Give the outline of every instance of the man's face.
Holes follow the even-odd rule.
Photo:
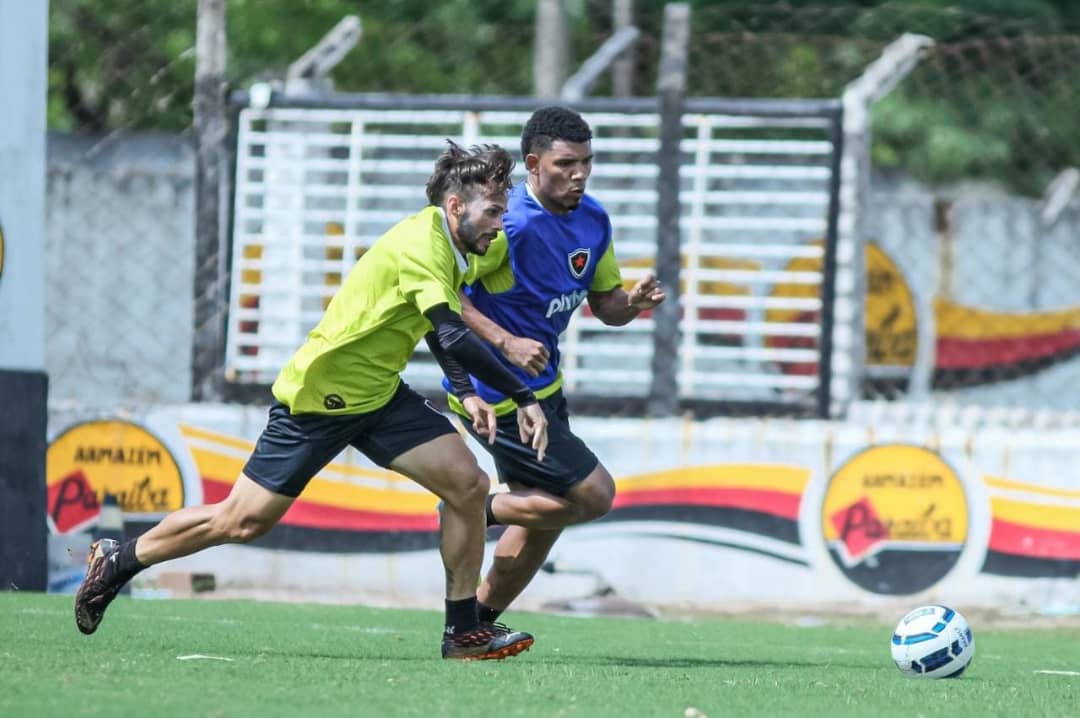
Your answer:
[[[561,140],[555,140],[549,149],[540,151],[539,154],[530,153],[526,158],[526,167],[532,179],[532,189],[545,208],[556,213],[564,213],[576,209],[580,204],[584,195],[588,178],[591,173],[593,156],[590,142],[578,143]]]
[[[503,226],[503,215],[507,209],[505,192],[496,191],[489,193],[480,193],[472,200],[458,199],[450,209],[456,219],[455,233],[459,248],[466,252],[481,255],[486,253],[491,243]]]

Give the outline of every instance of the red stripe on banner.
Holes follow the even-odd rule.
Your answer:
[[[1000,366],[1041,359],[1051,358],[1056,355],[1080,348],[1080,330],[1067,330],[1058,333],[1017,337],[976,339],[954,338],[939,336],[936,343],[936,368],[941,369],[970,369]]]
[[[993,519],[989,544],[990,550],[1008,554],[1044,559],[1080,560],[1080,532],[1076,532],[1037,528],[1021,525],[998,519]]]
[[[710,506],[720,508],[735,508],[756,511],[794,520],[798,519],[801,495],[784,492],[754,489],[722,488],[674,488],[670,489],[652,489],[624,491],[616,495],[613,508],[633,506],[664,505],[679,505]]]
[[[351,531],[365,531],[438,532],[439,526],[437,514],[421,515],[348,509],[306,501],[301,498],[296,500],[281,520],[281,524],[311,528]],[[203,478],[204,503],[216,503],[226,498],[232,486],[224,482]]]

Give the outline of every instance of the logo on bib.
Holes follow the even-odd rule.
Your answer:
[[[583,277],[588,266],[591,254],[591,250],[586,248],[579,248],[568,254],[568,262],[571,273],[574,277],[579,279]]]
[[[545,317],[549,319],[556,313],[565,312],[572,312],[585,300],[588,294],[588,290],[583,289],[571,292],[567,294],[561,295],[550,300]]]

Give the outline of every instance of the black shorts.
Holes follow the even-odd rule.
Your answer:
[[[294,498],[300,494],[312,477],[350,444],[380,466],[388,468],[394,459],[409,450],[445,434],[457,433],[452,423],[430,403],[402,382],[392,398],[384,407],[368,413],[346,415],[300,414],[294,416],[284,404],[276,403],[270,407],[268,423],[256,443],[254,451],[243,469],[244,474],[260,485],[275,493]]]
[[[565,398],[561,390],[539,401],[549,423],[548,429],[549,443],[543,462],[539,463],[534,449],[520,440],[515,412],[498,417],[495,445],[489,444],[487,438],[475,434],[469,420],[462,417],[462,421],[470,433],[494,458],[499,480],[504,483],[515,482],[531,487],[542,489],[558,496],[564,496],[575,485],[589,476],[598,465],[599,460],[578,436],[571,433],[569,415]]]

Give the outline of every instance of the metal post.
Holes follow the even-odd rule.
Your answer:
[[[225,141],[227,136],[225,67],[226,63],[225,0],[199,0],[197,13],[196,67],[194,91],[194,122],[197,145],[195,182],[196,222],[194,298],[194,333],[192,363],[192,396],[195,401],[220,400],[222,395],[222,370],[224,336],[225,298],[222,184],[226,176],[224,159],[227,155]]]
[[[286,77],[285,92],[291,94],[304,91],[315,91],[330,92],[334,88],[328,74],[361,39],[362,25],[360,18],[354,15],[346,15],[315,45],[289,66]]]
[[[534,88],[534,96],[544,98],[558,97],[560,89],[568,75],[569,53],[568,25],[563,0],[537,0],[533,64]]]
[[[635,27],[631,26],[622,29],[603,43],[582,65],[580,69],[564,83],[560,94],[562,99],[569,102],[575,101],[585,97],[603,72],[623,53],[631,47],[641,32]]]
[[[680,337],[680,299],[679,295],[680,249],[679,218],[680,214],[679,178],[683,106],[687,81],[687,62],[689,35],[690,9],[687,3],[670,3],[665,6],[663,34],[657,91],[660,117],[660,143],[658,159],[657,249],[656,270],[668,299],[654,311],[654,351],[652,361],[652,378],[647,407],[649,416],[672,416],[677,414],[679,405],[678,366],[677,360]]]
[[[612,69],[613,93],[616,97],[627,97],[633,95],[634,60],[634,50],[631,46],[616,59]],[[633,25],[633,0],[613,0],[613,30],[615,34]]]
[[[844,139],[842,109],[830,121],[829,138],[833,148],[830,163],[829,198],[827,212],[822,273],[822,298],[819,378],[816,412],[817,418],[828,419],[832,414],[833,351],[836,295],[837,251],[839,224],[840,187],[842,179],[842,160]]]
[[[1050,233],[1080,187],[1080,170],[1074,167],[1067,167],[1059,172],[1046,187],[1039,205],[1039,217],[1038,228],[1033,247],[1031,279],[1028,307],[1032,310],[1044,309],[1042,290],[1046,283],[1047,255],[1045,247]]]
[[[834,365],[844,356],[849,368],[833,372],[831,395],[833,417],[842,416],[849,404],[860,396],[862,380],[867,373],[865,362],[865,274],[866,215],[870,202],[870,154],[871,142],[870,107],[884,97],[914,69],[924,51],[934,43],[932,39],[923,35],[904,34],[885,48],[880,57],[870,64],[859,77],[847,85],[843,94],[843,125],[844,129],[836,276],[838,305],[835,315],[833,354]],[[909,396],[924,396],[928,392],[933,369],[933,331],[929,323],[932,312],[917,310],[919,331],[917,355],[909,383]],[[929,307],[929,297],[917,292],[916,305]]]

